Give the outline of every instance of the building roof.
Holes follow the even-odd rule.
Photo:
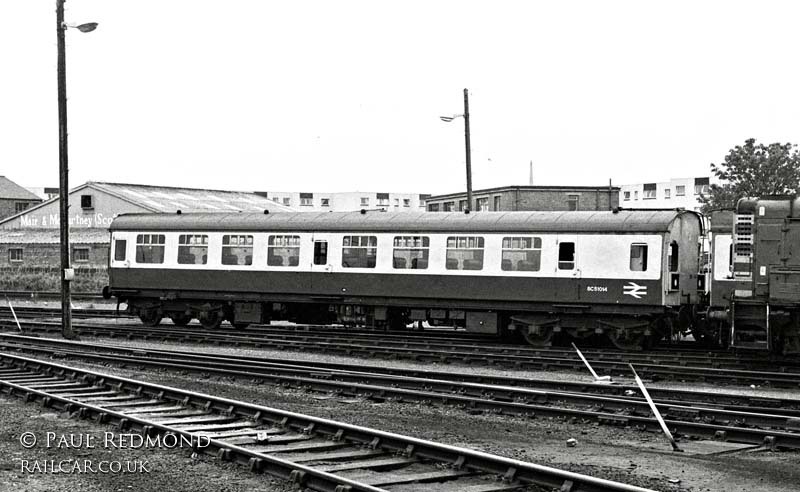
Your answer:
[[[116,197],[151,212],[158,213],[193,212],[197,213],[208,212],[262,212],[266,210],[273,212],[295,211],[292,207],[287,207],[265,197],[248,192],[199,189],[147,185],[95,182],[87,182],[69,191],[70,196],[88,189],[93,189]],[[21,212],[0,220],[0,225],[16,220],[23,215],[29,214],[58,201],[58,196],[28,208]]]
[[[293,209],[251,192],[201,189],[101,182],[88,182],[90,187],[106,192],[133,203],[151,211],[173,213],[179,210],[190,213],[195,212],[263,212],[266,208],[272,212],[285,211],[292,211]]]
[[[125,214],[116,217],[109,230],[164,231],[302,231],[405,232],[460,232],[464,233],[537,232],[575,233],[582,232],[613,233],[666,232],[674,221],[686,213],[701,221],[698,213],[680,210],[623,210],[616,212],[480,212],[468,214],[461,213],[391,212],[310,212],[255,214]]]
[[[0,176],[0,199],[26,200],[33,201],[42,201],[40,197],[12,181],[4,176]]]
[[[60,229],[0,229],[0,244],[60,244]],[[110,235],[108,229],[72,228],[70,231],[70,244],[108,244],[110,241]]]
[[[501,187],[473,190],[473,196],[483,194],[500,193],[510,191],[597,191],[617,193],[621,190],[619,186],[552,186],[527,185],[512,185]],[[459,197],[466,197],[466,191],[439,195],[433,195],[428,198],[428,201],[456,198]]]

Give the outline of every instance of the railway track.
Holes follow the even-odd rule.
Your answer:
[[[437,491],[494,492],[526,489],[531,486],[573,491],[612,491],[643,492],[647,489],[415,438],[165,386],[100,373],[35,359],[0,353],[0,392],[38,402],[45,407],[68,412],[128,431],[136,431],[147,437],[172,437],[192,444],[193,450],[248,465],[252,471],[269,473],[311,490],[337,492],[399,490],[410,484],[437,483]]]
[[[173,336],[188,339],[215,337],[221,339],[258,343],[283,341],[288,344],[307,342],[330,344],[345,342],[392,348],[402,348],[426,350],[446,350],[462,352],[505,354],[511,356],[574,357],[574,351],[570,348],[552,347],[540,348],[504,343],[496,337],[481,336],[462,332],[431,333],[427,332],[389,333],[371,330],[348,331],[342,327],[332,328],[313,325],[283,326],[259,325],[243,330],[224,330],[211,332],[193,327],[180,327],[169,325],[145,327],[125,315],[126,330],[133,336]],[[800,358],[784,358],[764,356],[735,356],[726,351],[701,350],[680,345],[681,348],[662,348],[644,352],[626,352],[613,349],[583,348],[584,354],[592,356],[592,360],[642,364],[671,364],[689,367],[711,367],[721,369],[739,369],[743,367],[766,370],[773,372],[795,372],[800,374]],[[25,326],[41,332],[60,332],[59,323],[38,320],[24,322]],[[85,322],[75,327],[99,335],[101,330],[108,329],[120,330],[120,326],[98,325]],[[8,326],[13,320],[0,318],[0,326]]]
[[[517,415],[554,417],[658,431],[660,426],[636,387],[572,384],[573,390],[593,385],[592,391],[568,391],[545,388],[548,383],[507,378],[492,378],[505,385],[458,381],[458,375],[438,372],[435,377],[422,377],[417,370],[414,375],[368,371],[371,368],[321,367],[305,361],[290,364],[285,361],[278,363],[223,354],[203,354],[48,340],[3,335],[0,346],[8,350],[22,350],[109,364],[118,363],[175,370],[209,373],[351,396],[453,405],[475,411],[491,411]],[[754,399],[735,395],[680,391],[656,390],[653,394],[660,411],[673,431],[691,437],[724,440],[754,445],[800,449],[800,400],[765,398]]]
[[[84,336],[90,336],[184,343],[198,343],[253,348],[319,352],[333,355],[360,356],[369,358],[396,359],[436,363],[477,364],[510,368],[542,370],[586,370],[582,362],[573,352],[526,349],[504,346],[469,345],[465,346],[444,346],[426,343],[381,341],[377,336],[366,341],[338,337],[329,341],[313,336],[255,338],[243,335],[180,329],[149,328],[140,326],[99,324],[77,324],[73,327]],[[794,367],[794,361],[789,361],[784,365],[771,365],[764,362],[769,370],[740,369],[748,366],[741,360],[731,368],[720,367],[716,359],[706,360],[704,364],[699,360],[691,364],[685,360],[674,361],[672,355],[665,361],[646,354],[615,353],[614,358],[604,352],[588,351],[584,353],[597,371],[612,375],[629,374],[628,363],[634,363],[641,375],[655,379],[762,385],[793,388],[800,386],[800,368]],[[21,322],[28,333],[60,334],[60,325],[55,322]],[[0,321],[0,330],[17,331],[16,324],[9,321]]]

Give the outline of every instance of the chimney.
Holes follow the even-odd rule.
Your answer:
[[[529,185],[532,186],[533,184],[533,168],[532,159],[529,164]]]

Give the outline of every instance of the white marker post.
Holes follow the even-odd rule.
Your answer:
[[[628,365],[634,374],[635,379],[639,387],[651,408],[655,416],[669,440],[674,452],[683,452],[683,450],[679,448],[673,436],[667,427],[662,417],[640,378],[631,364]]]
[[[16,323],[21,334],[23,331],[16,315],[12,304],[10,300],[7,295],[5,297],[9,306]]]
[[[595,382],[602,383],[612,383],[611,376],[599,376],[593,369],[581,352],[573,342],[572,344],[573,348],[574,348],[581,359],[587,367],[593,376]]]

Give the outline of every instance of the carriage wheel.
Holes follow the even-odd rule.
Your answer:
[[[627,330],[612,330],[607,333],[608,338],[615,347],[622,350],[633,351],[639,351],[643,349],[647,338],[643,333],[633,333]]]
[[[157,309],[152,309],[150,310],[141,311],[139,315],[141,321],[143,325],[150,327],[154,327],[159,325],[162,319],[161,315]]]
[[[551,346],[554,333],[553,327],[546,327],[531,325],[522,325],[521,334],[529,345],[536,347],[547,347]]]
[[[219,328],[223,320],[222,313],[215,311],[205,313],[198,318],[201,325],[202,326],[207,329],[215,329]]]
[[[176,314],[170,315],[170,319],[172,320],[173,324],[177,326],[184,327],[188,325],[192,319],[193,316],[182,313],[180,314]]]

